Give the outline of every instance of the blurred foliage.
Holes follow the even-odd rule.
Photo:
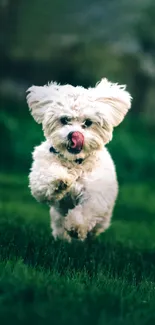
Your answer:
[[[155,111],[154,107],[155,99],[154,89],[155,85],[155,26],[154,22],[155,10],[155,4],[153,0],[118,0],[89,0],[76,2],[69,0],[64,1],[36,0],[32,1],[16,0],[1,0],[0,5],[0,20],[2,28],[0,30],[0,43],[1,47],[0,56],[3,63],[2,72],[0,78],[0,88],[1,110],[0,116],[1,136],[1,168],[22,171],[27,171],[31,163],[31,153],[34,146],[39,144],[43,139],[41,128],[31,119],[25,99],[25,92],[29,85],[34,84],[41,85],[53,80],[63,83],[80,84],[86,87],[94,84],[104,76],[115,82],[126,84],[133,97],[133,103],[131,113],[119,128],[115,130],[114,138],[109,147],[116,164],[120,181],[136,181],[140,179],[151,180],[155,174],[154,164],[155,160],[155,155],[153,146],[155,138]]]

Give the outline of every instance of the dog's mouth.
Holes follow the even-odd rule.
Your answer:
[[[84,137],[82,133],[77,131],[78,132],[73,132],[69,133],[68,138],[68,143],[67,148],[68,152],[70,152],[72,154],[79,154],[82,150],[84,143]]]
[[[74,154],[79,154],[82,150],[82,148],[78,149],[71,148],[70,146],[67,146],[67,149],[69,153]]]

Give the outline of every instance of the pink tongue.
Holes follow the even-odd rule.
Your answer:
[[[72,135],[71,142],[72,140],[71,148],[79,150],[82,149],[84,142],[84,138],[83,134],[77,131],[78,132],[73,132]]]

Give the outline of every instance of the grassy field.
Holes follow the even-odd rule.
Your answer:
[[[47,207],[40,205],[33,200],[28,189],[27,179],[26,175],[2,174],[0,177],[2,202],[0,208],[1,215],[0,222],[0,321],[1,325],[10,324],[42,324],[65,325],[69,324],[76,325],[92,324],[96,325],[132,325],[136,324],[145,325],[155,325],[155,196],[155,190],[152,183],[133,183],[121,185],[119,198],[116,206],[111,228],[97,240],[92,242],[79,243],[75,242],[71,245],[60,242],[54,242],[51,236],[48,211]]]

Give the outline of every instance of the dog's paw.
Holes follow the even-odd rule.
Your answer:
[[[64,179],[62,180],[56,180],[54,183],[54,198],[58,200],[58,201],[62,199],[69,190],[72,184],[70,180],[68,179]]]
[[[94,228],[96,224],[96,221],[97,220],[88,218],[88,216],[83,214],[83,211],[81,206],[79,206],[72,210],[69,210],[68,214],[65,218],[64,223],[64,227],[68,234],[73,238],[75,238],[79,240],[84,241],[87,237],[90,232]]]
[[[68,183],[61,180],[59,182],[59,179],[56,183],[55,192],[61,192],[67,189],[67,188],[69,184]]]
[[[66,230],[68,235],[73,239],[78,239],[76,240],[84,241],[87,237],[87,229],[81,225],[77,225],[73,228],[71,228]]]
[[[53,232],[52,233],[52,234],[55,240],[61,240],[65,241],[69,243],[71,242],[71,236],[67,233],[68,232],[64,230],[61,232],[57,232],[59,233]]]
[[[76,215],[76,216],[70,212],[66,218],[65,217],[64,227],[66,231],[71,238],[77,239],[82,241],[86,239],[87,235],[87,231],[88,231],[87,227],[83,221],[83,217],[77,214]]]

